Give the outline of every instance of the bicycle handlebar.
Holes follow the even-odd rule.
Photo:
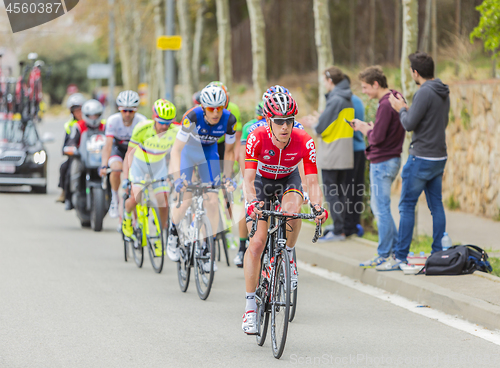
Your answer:
[[[212,189],[217,189],[221,188],[222,184],[214,185],[216,184],[205,183],[197,182],[199,183],[194,183],[189,185],[185,185],[182,187],[186,188],[186,191],[191,192],[198,190],[205,192]],[[178,201],[176,208],[178,208],[181,206],[183,199],[184,191],[180,191]]]

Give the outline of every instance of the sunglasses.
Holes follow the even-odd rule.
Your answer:
[[[294,116],[289,118],[271,118],[272,122],[278,125],[279,126],[281,126],[286,123],[288,125],[286,126],[291,126],[294,124],[295,120]]]
[[[205,110],[209,112],[213,112],[218,111],[216,112],[220,112],[225,108],[222,106],[218,106],[220,107],[205,107]]]
[[[120,108],[119,110],[122,112],[128,113],[132,113],[137,111],[137,109],[132,109]]]
[[[155,121],[160,124],[165,125],[170,125],[173,121],[173,119],[169,120],[162,119],[162,118],[157,117],[153,119],[155,120]]]

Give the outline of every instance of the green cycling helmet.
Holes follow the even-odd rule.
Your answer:
[[[261,102],[255,107],[255,112],[256,116],[260,116],[263,117],[264,115],[263,111],[264,107],[264,104],[265,103]]]
[[[163,120],[173,120],[176,116],[176,108],[174,104],[169,101],[165,99],[158,99],[154,104],[152,109],[153,111],[153,118],[157,117]]]

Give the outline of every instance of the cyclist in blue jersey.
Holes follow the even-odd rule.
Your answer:
[[[234,149],[236,117],[224,107],[228,98],[225,92],[220,86],[210,84],[203,89],[200,96],[201,105],[193,109],[186,115],[181,123],[181,129],[178,133],[176,141],[172,149],[169,172],[174,175],[176,192],[180,192],[185,184],[191,181],[194,168],[198,166],[198,173],[202,182],[220,184],[222,180],[219,156],[217,149],[217,142],[221,136],[225,136],[225,152],[224,171],[225,181],[231,186],[235,187],[234,182],[230,179],[235,157]],[[172,261],[179,261],[178,238],[176,226],[181,220],[190,204],[191,193],[185,193],[183,202],[180,208],[173,207],[167,250],[167,254]],[[219,216],[218,190],[216,189],[209,193],[205,202],[205,206],[214,234],[217,232]]]

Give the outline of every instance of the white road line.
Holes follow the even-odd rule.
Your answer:
[[[420,304],[407,299],[401,296],[396,295],[375,287],[367,285],[336,273],[299,261],[297,261],[298,269],[306,271],[326,279],[333,281],[361,292],[398,306],[412,312],[426,317],[435,320],[453,328],[460,330],[498,345],[500,345],[500,332],[496,331],[492,331],[459,318],[428,307],[424,307]]]

